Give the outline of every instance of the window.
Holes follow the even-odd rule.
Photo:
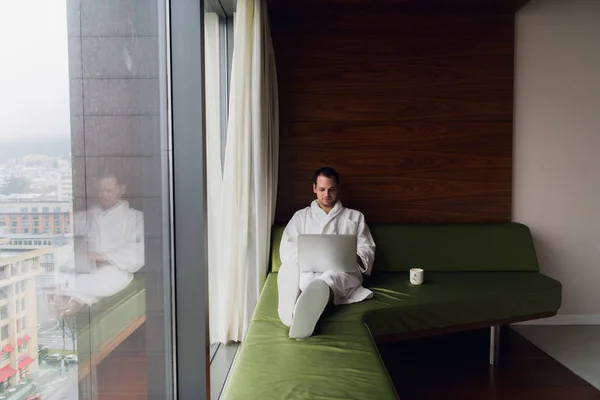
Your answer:
[[[0,164],[16,174],[26,173],[31,184],[26,193],[8,193],[40,197],[40,187],[53,188],[44,200],[19,207],[19,215],[32,214],[23,230],[25,234],[82,232],[87,239],[99,234],[79,222],[100,203],[99,186],[111,191],[115,176],[102,175],[109,171],[118,177],[117,183],[127,184],[126,195],[130,208],[123,211],[136,218],[118,220],[115,233],[134,231],[134,237],[117,238],[116,242],[135,247],[134,264],[141,274],[134,274],[135,284],[125,289],[134,302],[120,302],[110,297],[100,299],[94,313],[84,307],[76,318],[64,319],[64,333],[42,335],[38,329],[55,329],[54,313],[47,312],[55,295],[38,289],[36,283],[54,279],[51,265],[40,265],[40,274],[23,286],[8,288],[9,308],[4,308],[5,318],[13,321],[13,311],[27,312],[28,321],[21,315],[14,315],[15,324],[6,327],[12,336],[19,320],[22,332],[32,336],[32,342],[52,349],[79,352],[79,364],[70,364],[68,373],[35,361],[27,371],[27,381],[44,385],[42,398],[53,398],[64,392],[74,398],[90,398],[127,385],[136,394],[168,400],[173,398],[172,328],[165,321],[173,320],[172,303],[171,227],[173,158],[164,156],[172,147],[170,112],[171,77],[167,72],[172,64],[167,52],[169,43],[166,1],[64,1],[31,0],[27,2],[0,1],[0,15],[11,15],[0,26],[0,46],[3,54],[14,55],[3,58],[0,76],[10,77],[9,90],[0,90],[3,115],[12,119],[3,122],[2,142],[22,150],[17,158],[0,151]],[[111,338],[97,345],[102,349],[112,348],[118,356],[102,355],[90,346],[90,339],[72,335],[87,321],[106,323],[109,332],[128,332],[115,343]],[[75,264],[75,252],[69,249],[73,238],[65,237],[57,245],[56,264],[68,267]],[[150,334],[162,337],[147,357],[145,345],[123,353],[129,340],[150,340]],[[123,382],[123,376],[108,373],[120,369],[139,368],[140,382]],[[26,238],[32,247],[52,245],[43,237]],[[7,388],[22,388],[18,372]],[[148,359],[148,366],[135,363],[141,356]],[[90,274],[88,284],[93,287],[95,276]],[[29,102],[11,101],[25,96]],[[20,274],[13,274],[14,280],[25,279]],[[37,354],[35,348],[29,348],[29,355]],[[115,397],[127,396],[119,392]]]
[[[18,299],[16,302],[15,300],[15,310],[18,315],[20,312],[20,303]]]
[[[17,226],[17,222],[11,222],[11,227],[16,227]]]
[[[25,220],[21,222],[21,226],[24,227],[29,227],[29,221],[27,220]]]
[[[8,309],[7,305],[4,305],[0,307],[0,319],[4,320],[5,319],[8,317]]]
[[[9,326],[7,325],[3,325],[1,329],[1,340],[4,340],[8,338],[9,336]]]
[[[13,234],[17,233],[17,229],[16,228],[12,228],[11,227],[10,232]]]
[[[10,215],[9,219],[12,221],[16,220],[16,215]]]

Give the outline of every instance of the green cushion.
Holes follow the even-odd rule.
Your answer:
[[[407,271],[411,268],[419,267],[431,271],[538,271],[538,263],[529,229],[524,225],[516,223],[488,224],[454,224],[390,225],[372,224],[370,229],[377,246],[374,267],[375,271]],[[273,227],[273,238],[271,271],[277,272],[281,264],[279,253],[279,246],[284,227]]]
[[[382,364],[371,336],[407,333],[466,324],[484,322],[555,311],[560,307],[561,291],[560,283],[537,272],[427,272],[425,285],[419,286],[409,285],[406,272],[382,272],[364,282],[374,293],[374,298],[360,303],[327,308],[313,337],[299,341],[288,339],[287,329],[279,320],[277,313],[277,273],[269,274],[253,316],[249,330],[241,347],[224,394],[224,400],[240,399],[396,399],[394,388]]]
[[[244,341],[239,351],[222,398],[226,400],[289,400],[295,399],[396,400],[397,395],[374,343],[364,325],[355,323],[324,323],[319,325],[319,334],[309,339],[295,340],[289,338],[287,328],[278,322],[262,321],[252,321]]]
[[[135,279],[124,289],[118,293],[102,300],[90,307],[88,312],[82,312],[76,315],[77,333],[77,344],[79,361],[81,362],[89,358],[91,354],[125,330],[134,322],[144,316],[146,312],[145,293],[145,282],[143,276],[135,274]]]
[[[408,273],[394,272],[378,273],[366,281],[365,285],[374,292],[374,298],[360,303],[330,307],[323,315],[323,320],[333,322],[367,322],[375,336],[406,332],[407,327],[402,321],[395,325],[394,314],[400,319],[404,310],[410,307],[429,308],[431,315],[448,315],[443,319],[448,326],[548,312],[555,312],[561,305],[561,283],[538,272],[435,272],[426,274],[426,284],[419,286],[411,285],[408,280]],[[278,322],[277,308],[278,296],[276,280],[277,274],[271,273],[268,277],[253,316],[253,321]],[[424,317],[420,326],[412,325],[412,330],[420,330],[442,326]],[[461,311],[466,306],[469,312],[462,315]],[[382,316],[381,321],[376,316]],[[370,316],[375,312],[375,317]]]

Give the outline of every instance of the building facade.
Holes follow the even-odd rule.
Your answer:
[[[41,265],[41,257],[50,252],[51,248],[45,248],[27,251],[17,254],[3,252],[3,248],[10,241],[5,238],[0,240],[0,390],[4,390],[10,386],[14,386],[38,369],[38,343],[37,320],[36,291],[36,277],[43,272]]]
[[[24,201],[20,199],[17,201],[5,200],[0,203],[0,226],[4,223],[10,234],[70,234],[72,231],[72,203],[69,201]]]

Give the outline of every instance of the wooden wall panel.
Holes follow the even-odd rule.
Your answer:
[[[384,9],[365,12],[347,11],[340,5],[316,15],[271,15],[272,35],[276,54],[280,95],[280,175],[276,221],[285,223],[297,209],[304,207],[313,199],[311,180],[313,171],[324,164],[336,168],[342,176],[342,200],[347,206],[361,210],[369,222],[466,222],[509,221],[511,216],[513,59],[514,14],[443,14],[405,13]]]

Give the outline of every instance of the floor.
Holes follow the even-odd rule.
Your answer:
[[[538,399],[551,400],[575,400],[600,399],[600,392],[595,388],[511,329],[506,327],[502,332],[500,364],[496,367],[489,366],[489,329],[481,330],[382,345],[380,351],[401,400],[455,399],[468,400]]]
[[[598,345],[594,349],[582,343],[598,343],[600,331],[587,329],[568,329],[564,327],[538,327],[529,326],[516,328],[540,347],[536,347],[512,329],[505,327],[502,332],[500,365],[496,367],[489,366],[489,329],[381,345],[381,353],[401,400],[455,399],[466,400],[521,400],[585,400],[600,399],[599,391],[539,348],[547,348],[560,360],[567,364],[570,360],[575,371],[583,377],[582,366],[600,375],[600,357]],[[145,388],[146,359],[143,354],[132,357],[132,353],[119,351],[109,357],[98,371],[98,386],[104,388],[97,399],[146,399]],[[587,364],[585,358],[596,361],[597,368]],[[140,341],[133,337],[128,341]]]
[[[513,327],[516,331],[549,355],[600,390],[600,326],[542,326],[520,325]]]

